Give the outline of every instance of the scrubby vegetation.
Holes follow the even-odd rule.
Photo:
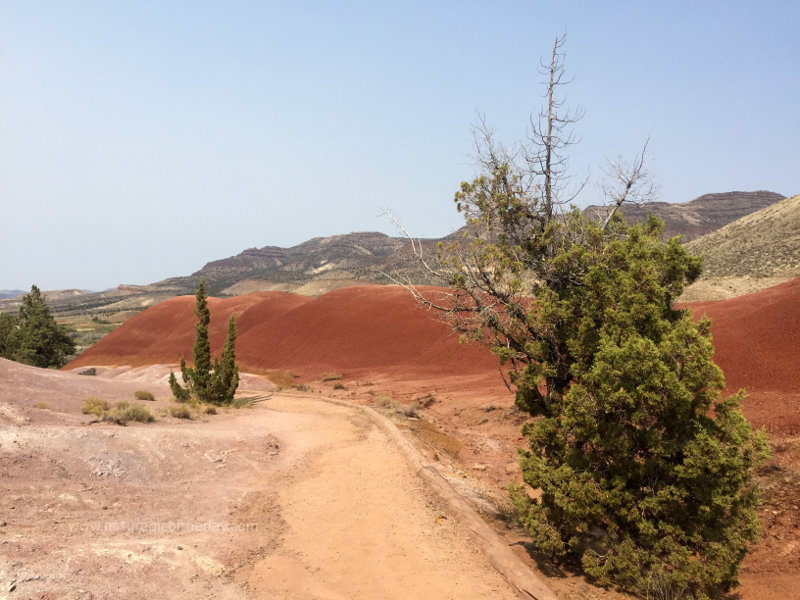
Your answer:
[[[193,413],[190,407],[185,404],[180,404],[175,406],[171,406],[165,409],[164,410],[164,414],[171,417],[190,420],[194,418]]]
[[[155,401],[155,397],[151,392],[144,390],[139,390],[134,393],[135,398],[140,400],[149,401]]]
[[[342,380],[343,376],[342,374],[328,373],[329,374],[324,374],[320,377],[320,381],[325,382]]]
[[[112,422],[120,425],[124,425],[129,421],[147,423],[155,420],[151,412],[145,407],[138,405],[132,405],[126,402],[122,401],[116,403],[112,406],[107,400],[96,397],[89,397],[84,402],[81,408],[82,413],[95,416],[98,421],[103,421]]]

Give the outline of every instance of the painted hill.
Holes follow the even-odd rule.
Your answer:
[[[497,374],[496,360],[480,346],[460,344],[448,325],[435,320],[432,313],[418,309],[411,295],[399,286],[344,287],[315,299],[282,292],[263,292],[225,299],[211,298],[208,305],[212,315],[210,339],[215,352],[219,353],[224,342],[229,314],[237,315],[237,358],[243,369],[258,372],[289,370],[307,379],[333,372],[356,376],[376,373],[406,377],[469,376],[477,372]],[[183,296],[162,302],[132,318],[67,365],[68,369],[89,366],[176,364],[182,354],[190,358],[194,335],[194,296]],[[436,288],[425,288],[432,294],[439,294]]]
[[[664,234],[665,240],[676,235],[682,235],[685,242],[698,238],[749,214],[782,200],[784,196],[773,192],[765,191],[745,192],[733,191],[731,192],[706,194],[685,203],[648,202],[641,205],[625,206],[621,211],[626,220],[631,223],[644,222],[651,213],[665,222]],[[585,209],[587,213],[605,216],[606,207],[600,206],[590,206]]]
[[[304,380],[311,380],[325,373],[342,373],[347,379],[379,377],[406,381],[467,382],[474,390],[483,389],[488,397],[503,392],[495,358],[478,345],[460,345],[448,326],[427,311],[418,309],[408,292],[397,286],[346,287],[316,298],[278,292],[264,292],[232,298],[208,300],[213,319],[210,334],[214,351],[219,353],[225,337],[227,316],[236,314],[239,333],[236,353],[244,371],[259,372],[292,371]],[[727,301],[692,304],[688,306],[696,315],[707,314],[712,318],[717,361],[727,376],[729,389],[747,388],[752,397],[745,412],[753,422],[783,431],[800,429],[800,278],[768,290]],[[130,319],[68,365],[68,369],[90,366],[177,364],[180,355],[190,356],[194,335],[193,297],[187,296],[167,300]],[[429,294],[442,293],[436,288],[426,288]]]

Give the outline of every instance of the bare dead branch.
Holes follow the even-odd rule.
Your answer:
[[[640,204],[644,202],[651,201],[657,196],[658,188],[646,168],[648,153],[649,138],[647,138],[641,151],[629,165],[620,157],[608,160],[606,168],[602,170],[607,177],[599,186],[607,201],[608,211],[601,225],[602,230],[606,230],[614,215],[623,204]]]

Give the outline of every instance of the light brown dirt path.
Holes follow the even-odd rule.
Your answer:
[[[316,599],[367,599],[456,598],[464,600],[483,598],[518,598],[501,576],[489,566],[480,551],[470,542],[466,531],[456,520],[446,518],[440,502],[413,473],[395,445],[363,412],[306,399],[279,397],[269,402],[272,410],[304,412],[303,453],[278,492],[277,500],[286,529],[278,548],[240,574],[257,598]]]
[[[134,598],[259,599],[488,598],[509,599],[518,597],[497,571],[492,568],[456,519],[442,517],[444,510],[405,461],[394,443],[358,407],[343,407],[313,399],[276,394],[251,409],[229,410],[191,422],[160,416],[155,423],[120,426],[94,422],[79,412],[88,383],[84,376],[20,367],[0,360],[0,582],[0,599],[31,598],[86,600]],[[130,382],[98,381],[90,393],[123,398],[132,396]],[[37,408],[35,400],[46,394],[49,408]],[[143,404],[156,408],[167,400]]]

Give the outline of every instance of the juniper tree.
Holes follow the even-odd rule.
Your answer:
[[[511,488],[514,502],[539,551],[557,560],[576,563],[601,583],[611,583],[644,596],[701,599],[718,596],[736,584],[739,566],[758,530],[756,511],[761,497],[751,474],[768,453],[764,431],[754,433],[739,409],[742,393],[720,400],[724,379],[714,360],[709,320],[695,321],[687,311],[675,308],[674,301],[701,273],[702,259],[688,255],[677,238],[661,242],[662,224],[655,219],[630,228],[616,211],[623,203],[644,198],[652,189],[644,167],[645,151],[630,164],[614,161],[610,170],[619,187],[605,187],[611,208],[601,223],[575,209],[567,210],[565,156],[552,153],[574,139],[562,129],[575,120],[560,115],[554,85],[561,84],[561,37],[554,45],[543,126],[534,129],[533,146],[506,150],[484,125],[478,129],[480,175],[462,184],[454,199],[467,224],[461,236],[439,248],[437,263],[423,257],[423,264],[453,290],[445,299],[432,298],[408,286],[422,304],[439,309],[459,331],[488,345],[508,372],[517,407],[534,418],[522,429],[529,446],[519,452],[524,482],[531,489]]]
[[[237,334],[235,317],[231,314],[228,324],[228,332],[220,360],[215,360],[215,364],[213,376],[213,392],[214,402],[218,404],[230,404],[233,399],[239,383],[239,368],[235,361],[235,347]]]
[[[195,326],[196,334],[192,352],[193,358],[193,367],[187,364],[184,357],[181,357],[180,366],[184,387],[179,384],[175,375],[171,372],[169,382],[173,394],[178,401],[185,402],[192,398],[204,402],[218,404],[228,404],[232,401],[239,382],[238,366],[235,361],[236,326],[233,314],[229,320],[228,332],[221,359],[215,357],[212,361],[209,337],[210,316],[204,279],[200,278],[195,296],[195,314],[198,320]]]
[[[64,365],[75,351],[75,343],[67,333],[67,329],[55,321],[39,288],[33,284],[30,293],[24,296],[17,316],[3,314],[0,318],[0,356],[23,363],[43,368],[52,367],[58,368]]]
[[[209,401],[211,394],[211,380],[212,366],[209,336],[210,311],[207,305],[207,296],[204,279],[200,278],[195,296],[195,308],[194,312],[198,320],[195,326],[196,335],[192,351],[193,366],[189,367],[182,358],[181,368],[183,381],[189,391],[198,399],[202,401]]]

